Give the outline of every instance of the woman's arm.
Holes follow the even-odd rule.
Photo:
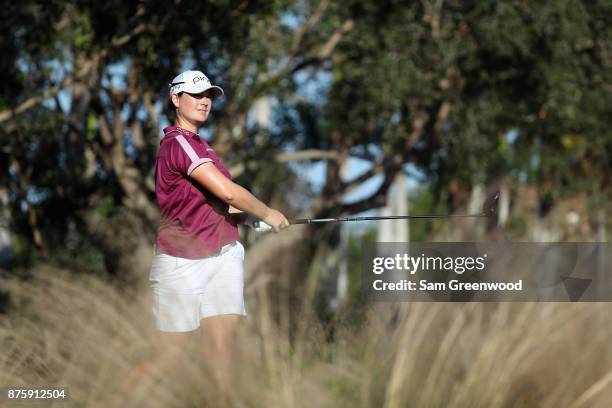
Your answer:
[[[271,226],[277,231],[288,226],[289,223],[283,214],[276,210],[270,208],[260,201],[247,190],[229,179],[218,170],[213,163],[204,163],[192,171],[191,177],[213,194],[234,208],[248,213],[262,220]]]

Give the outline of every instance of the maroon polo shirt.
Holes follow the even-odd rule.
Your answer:
[[[165,135],[161,141],[156,162],[156,198],[161,214],[161,218],[157,236],[157,251],[174,256],[193,259],[207,257],[219,251],[223,245],[236,241],[239,235],[237,227],[228,217],[228,205],[189,177],[194,169],[202,164],[212,162],[218,170],[231,180],[231,175],[221,163],[214,151],[199,135],[174,126],[169,126],[163,130]]]

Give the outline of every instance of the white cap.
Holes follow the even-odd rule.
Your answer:
[[[202,71],[194,71],[190,70],[182,73],[175,77],[170,85],[170,94],[177,94],[181,92],[185,92],[194,94],[198,94],[208,90],[213,90],[213,100],[223,95],[224,93],[223,89],[218,86],[212,85],[210,81]]]

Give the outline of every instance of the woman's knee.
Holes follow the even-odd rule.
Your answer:
[[[203,319],[201,323],[201,333],[204,344],[216,350],[221,351],[231,345],[236,330],[241,321],[245,318],[240,315],[223,315],[221,316],[216,316]]]

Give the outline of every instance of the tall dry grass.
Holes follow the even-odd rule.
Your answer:
[[[237,334],[239,349],[235,366],[233,388],[229,391],[218,388],[205,361],[196,358],[198,342],[189,347],[174,367],[153,383],[133,390],[128,406],[157,407],[343,407],[607,407],[612,401],[612,316],[608,304],[499,303],[495,304],[468,303],[464,304],[434,303],[376,304],[368,307],[360,324],[349,324],[351,311],[331,327],[324,327],[311,318],[302,319],[294,337],[290,337],[285,318],[272,320],[272,306],[261,298],[256,306],[249,307],[250,316]],[[155,333],[150,316],[148,291],[141,294],[122,291],[94,277],[74,276],[53,268],[41,268],[30,281],[3,281],[13,295],[12,312],[0,320],[0,385],[66,386],[70,393],[70,402],[53,406],[91,407],[116,406],[112,399],[130,371],[149,351]]]

